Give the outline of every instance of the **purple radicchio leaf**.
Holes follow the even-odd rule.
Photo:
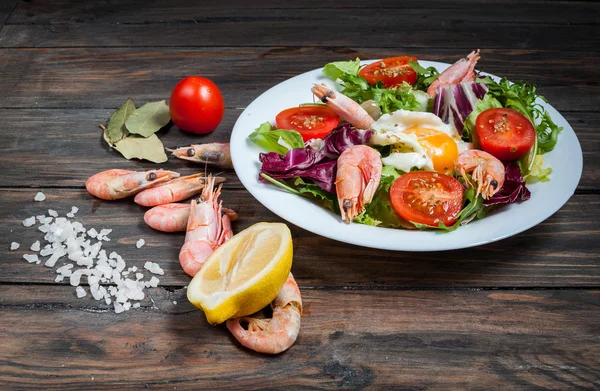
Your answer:
[[[433,113],[442,119],[445,123],[452,124],[461,136],[464,127],[464,123],[467,117],[475,108],[477,102],[483,98],[487,92],[488,88],[486,84],[470,81],[444,87],[437,87],[434,102]]]
[[[326,154],[330,158],[337,158],[344,151],[352,146],[366,144],[374,132],[371,130],[363,130],[357,129],[349,123],[344,123],[331,130],[333,131],[323,139],[324,145],[322,152]]]
[[[273,152],[260,154],[259,158],[262,164],[260,174],[264,173],[269,176],[276,179],[286,179],[296,177],[308,178],[325,191],[335,193],[335,187],[334,183],[335,179],[337,161],[327,159],[326,155],[322,153],[309,148],[303,149],[293,149],[289,151],[283,156]],[[260,181],[265,181],[263,177],[259,177]]]
[[[518,201],[523,201],[529,199],[531,195],[530,191],[527,188],[518,164],[515,162],[505,162],[505,178],[503,186],[495,195],[483,202],[485,206],[490,206],[500,204],[510,203]]]

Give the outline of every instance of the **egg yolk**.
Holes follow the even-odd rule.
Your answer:
[[[452,172],[458,156],[458,148],[456,143],[451,137],[444,133],[434,129],[417,127],[411,127],[404,132],[408,134],[414,134],[417,138],[418,143],[425,149],[427,154],[432,160],[434,171],[441,173],[448,174]]]

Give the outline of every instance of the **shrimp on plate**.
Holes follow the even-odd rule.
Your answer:
[[[144,220],[150,227],[159,231],[168,232],[186,232],[190,210],[190,204],[176,203],[170,203],[172,204],[159,205],[148,210],[144,215]],[[235,220],[237,217],[237,213],[230,209],[222,207],[223,213],[229,216],[230,220]]]
[[[197,144],[193,144],[185,147],[178,147],[174,149],[166,149],[174,156],[180,159],[197,163],[213,165],[214,166],[225,169],[232,169],[233,167],[230,151],[230,143],[218,143]]]
[[[218,199],[221,192],[221,185],[215,190],[215,178],[209,175],[206,186],[203,190],[199,200],[192,199],[187,226],[187,231],[184,244],[181,249],[179,256],[180,263],[184,271],[189,275],[193,277],[200,269],[206,260],[214,251],[217,248],[233,236],[231,225],[231,217],[227,214],[223,213],[221,203]]]
[[[484,151],[472,149],[473,150],[467,150],[459,154],[455,168],[470,186],[476,188],[476,196],[481,194],[484,199],[489,199],[502,188],[505,178],[505,169],[502,162],[492,155]],[[471,178],[474,183],[469,180],[467,173],[472,173]]]
[[[230,332],[243,346],[261,353],[277,354],[286,350],[296,341],[300,329],[302,310],[302,300],[298,286],[291,272],[283,287],[271,304],[273,318],[243,317],[227,320],[226,325]]]
[[[141,191],[155,186],[180,176],[180,174],[175,172],[160,169],[137,172],[128,170],[116,169],[111,169],[96,174],[92,176],[86,181],[85,186],[89,193],[96,197],[106,200],[115,200],[125,198]]]
[[[203,174],[199,173],[175,179],[167,183],[143,191],[137,194],[134,200],[137,204],[148,207],[172,203],[186,199],[199,193],[206,185],[207,179]],[[226,178],[220,177],[213,177],[216,184],[224,182]]]
[[[382,163],[380,154],[377,150],[365,145],[356,145],[349,148],[339,156],[337,164],[337,170],[335,184],[342,219],[348,224],[361,213],[366,205],[370,203],[380,183],[382,168]]]
[[[369,129],[375,121],[363,107],[359,104],[343,94],[335,91],[324,84],[318,85],[315,84],[311,89],[314,95],[334,111],[338,115],[345,120],[357,128],[362,129]]]
[[[452,85],[475,80],[475,75],[474,68],[480,57],[479,50],[472,52],[466,57],[459,60],[442,72],[439,76],[428,88],[427,92],[430,96],[434,96],[438,87],[444,87]]]

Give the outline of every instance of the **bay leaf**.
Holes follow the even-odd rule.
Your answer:
[[[165,152],[163,144],[155,134],[152,134],[148,137],[144,137],[137,135],[129,135],[116,143],[113,148],[119,151],[125,158],[130,159],[135,158],[148,160],[157,163],[167,162],[168,158]]]
[[[132,99],[128,98],[126,102],[121,105],[117,110],[112,113],[109,119],[108,124],[104,132],[104,139],[112,146],[120,140],[128,136],[129,133],[125,125],[127,120],[136,109],[135,105]]]
[[[144,137],[148,137],[166,125],[170,120],[169,108],[166,104],[165,100],[147,103],[134,111],[125,122],[125,125],[128,131],[133,134],[137,134]]]

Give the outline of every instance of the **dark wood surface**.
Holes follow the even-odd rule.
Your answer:
[[[0,159],[0,290],[0,389],[180,389],[474,389],[565,389],[594,390],[600,388],[600,166],[599,3],[591,1],[433,1],[418,3],[345,1],[343,5],[313,0],[287,5],[273,1],[51,1],[0,1],[0,134],[3,143]],[[261,93],[287,78],[337,60],[386,57],[407,53],[422,59],[451,62],[475,48],[483,50],[478,68],[510,79],[532,81],[573,126],[583,150],[584,172],[574,196],[552,217],[519,235],[488,245],[462,250],[417,253],[374,250],[332,241],[291,225],[295,253],[293,271],[302,291],[305,308],[299,340],[287,353],[269,358],[242,348],[223,326],[212,327],[184,297],[189,278],[182,272],[176,259],[184,235],[156,233],[142,222],[144,209],[128,201],[108,202],[93,199],[82,186],[87,177],[106,168],[147,169],[155,164],[125,160],[105,146],[98,125],[129,95],[140,103],[167,98],[178,79],[198,73],[216,81],[226,101],[226,115],[218,130],[200,141],[228,141],[233,124],[246,106]],[[88,226],[113,228],[113,240],[104,247],[118,250],[132,267],[153,259],[166,269],[159,288],[151,289],[141,308],[117,315],[106,305],[88,298],[78,299],[69,283],[54,283],[54,270],[25,262],[21,256],[39,235],[20,221],[50,208],[66,213],[73,204],[80,208],[78,218]],[[252,198],[232,171],[225,173],[224,204],[240,212],[235,232],[259,221],[283,221]],[[199,139],[171,127],[159,134],[166,146],[182,145]],[[200,168],[171,160],[160,167],[191,173]],[[40,188],[48,198],[43,204],[31,201]],[[22,243],[19,251],[8,251],[12,240]],[[147,245],[136,250],[134,242],[144,237]]]

